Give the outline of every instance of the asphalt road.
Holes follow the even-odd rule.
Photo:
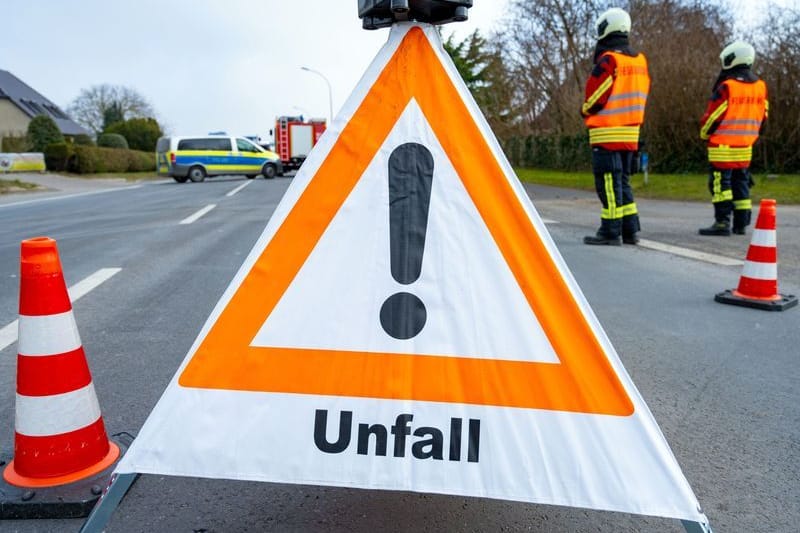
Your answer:
[[[528,188],[538,210],[547,219],[550,232],[663,431],[716,531],[796,531],[800,513],[800,424],[797,358],[800,341],[800,309],[773,313],[720,305],[711,300],[715,291],[735,287],[742,267],[722,266],[639,247],[601,248],[580,245],[581,237],[595,230],[600,207],[593,195],[540,187]],[[20,195],[0,200],[0,329],[17,317],[19,241],[45,234],[57,239],[68,286],[107,266],[122,270],[75,303],[75,313],[108,430],[138,432],[213,307],[265,225],[290,180],[214,178],[201,184],[147,183],[133,188],[120,182],[104,193],[78,190]],[[675,520],[465,497],[142,475],[114,514],[109,532],[174,531],[683,531]],[[696,228],[710,223],[710,205],[639,201],[644,238],[742,260],[750,237],[711,238],[695,236]],[[781,292],[799,294],[800,208],[779,206],[779,244]],[[13,409],[16,345],[0,350],[0,453],[13,449]],[[82,520],[2,521],[2,531],[77,531]],[[192,223],[179,224],[211,203],[217,206]]]

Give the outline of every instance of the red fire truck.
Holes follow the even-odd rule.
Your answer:
[[[313,119],[306,120],[301,116],[281,116],[276,119],[274,134],[275,145],[274,150],[279,156],[282,162],[284,170],[294,170],[298,169],[326,129],[326,119]]]

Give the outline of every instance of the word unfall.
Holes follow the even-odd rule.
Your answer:
[[[450,418],[449,440],[445,451],[445,432],[440,428],[423,426],[412,430],[411,424],[414,414],[398,414],[394,424],[390,427],[377,423],[358,423],[356,451],[358,455],[370,455],[370,442],[374,442],[373,453],[377,456],[387,456],[389,434],[393,435],[393,457],[406,457],[407,438],[416,439],[411,445],[411,455],[417,459],[426,459],[443,460],[446,450],[449,461],[462,461],[462,436],[463,420],[459,418]],[[317,409],[315,414],[314,429],[314,443],[320,451],[332,454],[342,453],[349,447],[352,435],[353,411],[340,411],[338,435],[336,442],[328,442],[327,435],[328,410]],[[478,462],[480,446],[480,419],[469,419],[466,440],[466,457],[468,462]]]

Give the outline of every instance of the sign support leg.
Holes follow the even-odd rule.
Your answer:
[[[698,522],[683,520],[681,522],[685,529],[687,533],[713,533],[707,519],[703,522]]]
[[[137,478],[139,474],[135,473],[128,473],[124,474],[114,474],[108,487],[95,506],[80,530],[80,533],[102,533],[116,508],[129,489]]]

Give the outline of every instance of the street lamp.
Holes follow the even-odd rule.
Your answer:
[[[333,115],[332,92],[331,85],[327,77],[320,72],[316,70],[303,66],[302,65],[301,70],[307,71],[319,75],[326,82],[328,89],[329,101],[329,105],[330,123],[332,123]]]

